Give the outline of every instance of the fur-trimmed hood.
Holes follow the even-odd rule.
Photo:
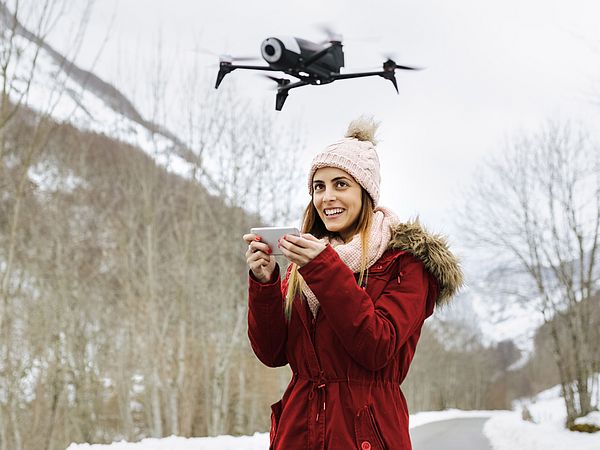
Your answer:
[[[447,240],[444,236],[431,234],[422,227],[418,220],[395,225],[392,229],[392,237],[389,244],[389,248],[407,251],[424,263],[425,267],[438,281],[440,290],[436,303],[440,305],[446,303],[456,294],[463,284],[463,274],[458,260],[449,249]]]

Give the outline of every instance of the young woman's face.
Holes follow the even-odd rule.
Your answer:
[[[345,242],[353,236],[362,207],[362,188],[348,173],[341,169],[330,167],[325,167],[317,170],[313,177],[313,203],[320,217],[328,231],[338,233]]]

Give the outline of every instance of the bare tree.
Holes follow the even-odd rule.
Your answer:
[[[600,224],[600,151],[584,130],[566,123],[549,123],[538,133],[516,138],[506,145],[501,156],[494,159],[482,170],[469,191],[460,224],[475,245],[489,252],[488,267],[497,281],[496,286],[487,286],[488,291],[500,288],[505,300],[509,295],[534,304],[551,330],[555,361],[560,374],[562,392],[567,410],[567,426],[577,417],[588,413],[592,408],[590,378],[593,372],[593,355],[595,344],[591,337],[590,300],[598,289],[598,244]]]

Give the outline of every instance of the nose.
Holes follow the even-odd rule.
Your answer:
[[[323,197],[323,202],[325,202],[332,201],[336,199],[335,194],[332,189],[326,188]]]

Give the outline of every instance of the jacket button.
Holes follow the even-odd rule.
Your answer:
[[[366,441],[363,441],[361,444],[361,449],[364,450],[371,450],[371,446],[370,442]]]

